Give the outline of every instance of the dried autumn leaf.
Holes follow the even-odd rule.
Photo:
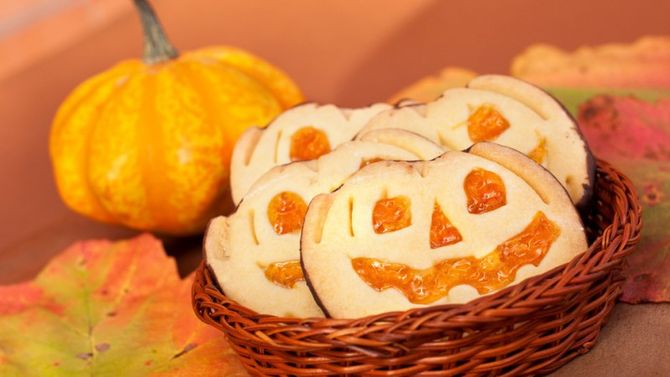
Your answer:
[[[612,163],[632,179],[640,196],[644,209],[643,216],[644,226],[641,239],[637,251],[628,258],[628,267],[625,271],[627,276],[622,301],[633,303],[646,302],[670,302],[670,234],[668,226],[670,222],[670,99],[660,100],[654,104],[628,97],[598,96],[580,106],[578,120],[591,148],[597,156]]]
[[[107,241],[86,241],[75,244],[53,259],[32,282],[0,287],[0,376],[89,376],[93,375],[126,376],[196,376],[246,376],[239,361],[221,334],[199,322],[192,312],[190,297],[192,278],[179,279],[174,261],[166,256],[159,241],[147,234],[133,239],[114,243]]]
[[[567,52],[551,45],[539,44],[530,46],[522,53],[513,59],[511,70],[512,75],[544,87],[597,88],[645,88],[670,89],[670,36],[646,36],[631,44],[607,44],[593,47],[587,46],[582,47],[573,52]]]
[[[441,95],[446,89],[465,86],[477,74],[472,71],[456,67],[448,67],[441,70],[437,75],[425,77],[403,89],[390,98],[387,102],[394,103],[407,99],[422,102],[432,101]]]

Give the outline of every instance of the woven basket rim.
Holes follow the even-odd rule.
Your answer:
[[[224,295],[211,271],[204,262],[198,267],[193,285],[193,304],[196,314],[201,320],[225,333],[238,353],[249,360],[265,357],[264,352],[271,350],[301,354],[345,346],[363,355],[383,358],[387,347],[410,347],[407,352],[422,353],[422,344],[444,336],[445,331],[471,331],[496,326],[500,329],[521,318],[541,320],[569,307],[577,307],[579,312],[592,310],[597,305],[605,305],[597,318],[598,330],[620,293],[620,281],[616,280],[624,258],[632,251],[640,236],[641,222],[641,208],[632,184],[627,177],[602,160],[596,160],[597,172],[603,182],[597,206],[601,211],[611,211],[611,221],[605,221],[607,216],[600,213],[590,213],[588,218],[597,225],[584,224],[589,228],[596,228],[601,232],[591,239],[588,248],[567,263],[491,294],[480,297],[467,303],[430,306],[351,319],[315,318],[289,318],[257,313],[237,303]],[[595,299],[580,291],[587,284],[604,293],[603,297]],[[541,363],[542,371],[568,361],[568,357]],[[513,327],[506,331],[508,336],[525,329]],[[253,362],[246,365],[250,370],[262,367]],[[612,205],[603,205],[600,198],[603,194]],[[290,366],[283,365],[280,369],[291,375]],[[521,337],[519,341],[532,342],[533,337]],[[478,365],[471,370],[490,370]],[[453,357],[469,358],[468,354],[458,354]],[[410,346],[417,337],[422,339],[414,346]],[[560,331],[577,331],[574,326]],[[358,369],[346,369],[348,373],[357,373]],[[480,354],[487,353],[486,349],[477,349]],[[325,363],[322,370],[332,370]]]

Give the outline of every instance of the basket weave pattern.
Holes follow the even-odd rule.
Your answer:
[[[225,333],[247,369],[253,375],[291,375],[302,376],[333,375],[404,376],[505,375],[541,375],[555,370],[577,356],[587,352],[593,347],[621,291],[623,258],[629,254],[639,239],[641,224],[641,210],[631,181],[606,163],[598,160],[592,209],[583,217],[590,242],[590,248],[567,264],[508,288],[462,305],[446,305],[388,313],[352,320],[315,318],[311,319],[285,318],[259,314],[232,301],[221,292],[211,271],[204,264],[198,268],[193,288],[193,307],[201,320]]]

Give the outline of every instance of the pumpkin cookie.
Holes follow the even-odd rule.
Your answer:
[[[304,281],[299,259],[301,229],[308,204],[314,196],[335,190],[352,174],[363,166],[372,165],[381,160],[422,160],[435,158],[444,152],[443,148],[418,135],[402,130],[390,129],[370,132],[358,140],[347,142],[315,160],[295,162],[273,168],[262,176],[251,188],[235,212],[228,217],[216,217],[210,224],[205,237],[205,255],[207,263],[214,272],[221,287],[227,296],[260,313],[287,316],[307,317],[322,316],[322,312],[314,301]]]
[[[435,160],[411,162],[385,161],[363,168],[351,177],[334,193],[317,195],[309,206],[304,223],[301,244],[301,259],[308,285],[317,301],[327,315],[337,318],[352,318],[437,304],[463,303],[498,290],[567,262],[588,247],[581,221],[566,191],[549,172],[518,151],[492,143],[477,143],[467,152],[450,151]]]
[[[475,77],[465,88],[448,89],[435,101],[424,104],[411,104],[390,109],[375,116],[360,133],[364,134],[368,129],[395,128],[407,129],[422,135],[453,150],[462,150],[477,142],[490,141],[517,149],[548,169],[566,188],[575,204],[583,207],[589,200],[594,177],[594,165],[592,157],[574,119],[551,95],[532,85],[512,77],[493,75]]]
[[[241,136],[234,148],[231,160],[231,190],[234,203],[238,204],[254,182],[262,175],[273,167],[291,162],[316,159],[336,148],[339,144],[351,140],[368,121],[371,117],[391,107],[385,104],[375,104],[365,108],[355,109],[339,108],[333,105],[319,105],[312,103],[307,103],[286,111],[273,120],[266,128],[250,128]]]

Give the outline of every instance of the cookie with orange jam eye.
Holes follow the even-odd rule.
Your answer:
[[[437,304],[462,303],[499,290],[567,262],[588,247],[580,218],[566,191],[553,175],[519,151],[493,143],[475,143],[467,152],[451,151],[431,161],[383,161],[363,168],[346,180],[342,187],[332,193],[317,195],[308,206],[302,230],[301,260],[305,277],[314,297],[326,314],[335,318],[352,318]]]
[[[308,205],[314,196],[335,190],[351,175],[364,166],[373,166],[381,160],[425,160],[438,157],[444,152],[444,148],[416,134],[403,130],[390,129],[371,132],[357,140],[341,144],[332,151],[314,160],[294,162],[274,168],[260,177],[245,196],[235,212],[227,217],[218,217],[210,223],[205,238],[206,261],[215,274],[222,290],[232,299],[260,313],[284,316],[311,317],[323,315],[305,284],[299,257],[300,235]]]
[[[364,108],[354,109],[339,108],[333,105],[320,105],[313,103],[307,103],[288,110],[278,116],[266,128],[250,128],[243,133],[234,147],[231,160],[231,190],[234,203],[238,204],[254,182],[263,174],[273,167],[291,162],[315,159],[333,150],[340,144],[352,139],[371,117],[391,107],[386,104],[375,104]]]
[[[581,207],[586,206],[591,195],[594,176],[594,163],[586,142],[582,137],[575,121],[559,102],[546,92],[530,84],[512,77],[493,75],[475,77],[463,88],[448,89],[438,99],[425,104],[405,103],[376,115],[361,131],[361,135],[370,129],[393,128],[409,129],[453,150],[464,150],[474,143],[488,141],[511,147],[525,154],[548,169],[566,188],[575,204]]]

